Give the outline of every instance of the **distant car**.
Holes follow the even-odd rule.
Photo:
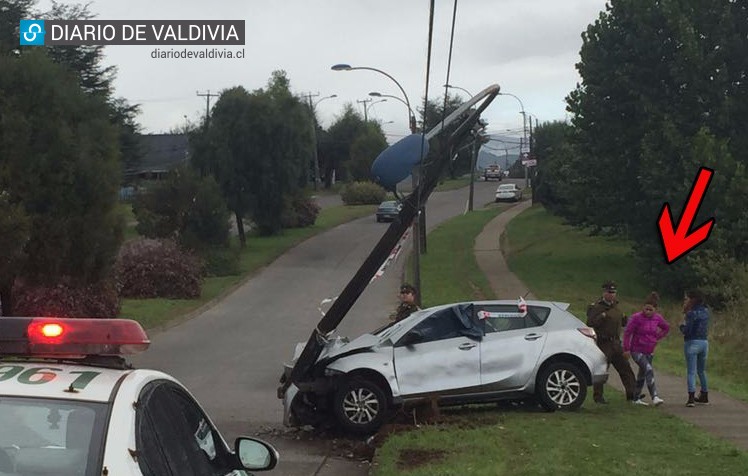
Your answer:
[[[272,470],[278,460],[278,454],[271,445],[255,438],[239,437],[231,449],[208,416],[187,389],[171,376],[155,370],[133,369],[121,355],[145,351],[151,341],[136,321],[117,319],[77,319],[2,317],[0,321],[0,467],[0,475],[17,476],[97,476],[110,474],[120,476],[179,475],[248,476],[250,471]]]
[[[383,201],[379,206],[377,210],[376,215],[377,222],[387,221],[391,221],[397,218],[402,208],[402,204],[397,201]]]
[[[510,183],[499,185],[496,191],[495,200],[496,202],[505,201],[521,201],[523,193],[521,188],[519,188],[516,184]]]
[[[495,179],[501,181],[504,175],[500,167],[496,165],[489,165],[484,171],[484,180],[486,181]]]
[[[449,304],[422,310],[370,334],[365,334],[352,341],[340,337],[329,339],[313,370],[316,380],[313,386],[302,390],[292,384],[284,387],[292,365],[287,365],[278,394],[284,401],[285,423],[291,425],[318,424],[328,418],[334,419],[344,429],[353,433],[366,434],[374,432],[382,425],[393,408],[426,398],[436,398],[441,405],[490,402],[488,401],[535,399],[548,410],[576,410],[585,400],[588,386],[607,380],[607,360],[596,344],[596,333],[567,310],[569,304],[545,301],[511,301],[505,300]],[[296,346],[294,359],[298,358],[306,345],[302,343]]]

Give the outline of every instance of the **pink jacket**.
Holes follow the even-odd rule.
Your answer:
[[[637,353],[652,354],[659,340],[663,339],[669,332],[670,327],[666,320],[659,313],[654,313],[652,317],[648,317],[641,311],[630,316],[624,332],[623,343],[623,347],[624,351]]]

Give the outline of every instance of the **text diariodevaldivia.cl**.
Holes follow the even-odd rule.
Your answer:
[[[236,50],[214,48],[194,49],[181,48],[179,49],[164,49],[156,48],[150,54],[151,58],[158,59],[243,59],[245,52],[244,48]]]

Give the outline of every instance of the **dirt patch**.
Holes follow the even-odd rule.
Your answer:
[[[428,464],[435,462],[438,462],[445,458],[446,452],[442,450],[426,449],[417,449],[409,448],[400,451],[396,466],[398,470],[410,470]]]

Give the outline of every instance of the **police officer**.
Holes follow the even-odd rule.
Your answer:
[[[602,286],[603,292],[600,300],[589,305],[587,311],[587,325],[593,328],[597,335],[597,342],[598,346],[607,358],[608,364],[612,364],[618,373],[625,389],[627,400],[634,401],[635,378],[628,360],[628,353],[623,351],[620,338],[620,329],[626,325],[627,318],[618,308],[616,283],[612,281],[606,281]],[[603,383],[593,385],[593,397],[595,402],[603,404],[607,403],[603,395]]]
[[[398,321],[407,317],[412,313],[420,309],[416,306],[416,291],[415,287],[407,283],[401,284],[399,295],[400,302],[395,311],[390,316],[390,320]]]

